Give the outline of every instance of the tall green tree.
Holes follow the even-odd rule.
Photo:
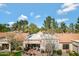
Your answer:
[[[5,24],[0,24],[0,32],[6,32],[10,31],[10,28]]]
[[[28,21],[26,20],[19,20],[21,21],[17,21],[18,26],[18,30],[22,30],[20,31],[26,32],[27,26],[28,28]]]
[[[66,24],[63,22],[62,21],[60,25],[61,25],[60,29],[61,27],[61,31],[65,33],[66,32],[67,32],[66,28],[67,28]]]
[[[45,21],[44,19],[44,24],[43,24],[45,29],[51,29],[51,22],[52,18],[49,16],[45,18],[47,19]]]
[[[38,26],[32,23],[29,25],[29,31],[31,34],[36,33],[39,31],[39,28],[37,27]]]
[[[74,31],[74,24],[72,23],[70,23],[69,28],[70,32],[73,33]]]
[[[51,23],[51,29],[55,32],[57,32],[58,27],[58,23],[56,22],[54,18],[52,18]]]
[[[17,22],[13,24],[12,28],[15,30],[26,32],[28,31],[28,21],[26,20],[21,20],[17,21]]]
[[[11,31],[13,31],[17,30],[18,26],[18,24],[16,23],[14,23],[11,28]]]
[[[56,19],[52,19],[51,22],[51,28],[55,28],[54,29],[58,28],[58,25],[56,21],[54,20]]]
[[[77,23],[75,25],[75,32],[78,33],[79,33],[79,18],[78,16]]]
[[[53,18],[50,16],[49,16],[45,18],[47,19],[45,20],[44,21],[44,27],[48,32],[52,32],[50,31],[55,32],[57,31],[58,25],[54,18]]]

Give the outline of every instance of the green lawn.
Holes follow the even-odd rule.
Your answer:
[[[21,56],[22,54],[22,52],[21,51],[17,51],[15,52],[0,52],[0,56]]]

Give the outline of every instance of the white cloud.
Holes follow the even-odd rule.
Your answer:
[[[12,14],[10,13],[12,12],[2,9],[8,5],[5,4],[0,4],[0,8],[1,12],[8,14]]]
[[[11,26],[10,27],[16,22],[9,22],[7,23]]]
[[[33,16],[34,14],[34,12],[32,12],[31,11],[30,16]]]
[[[36,15],[35,18],[35,19],[39,19],[41,16],[40,15]]]
[[[3,7],[7,5],[5,4],[0,3],[0,7]]]
[[[59,23],[64,22],[70,20],[68,18],[64,18],[62,19],[57,19],[55,20]]]
[[[64,14],[74,10],[76,10],[79,5],[79,4],[73,3],[65,3],[61,5],[61,8],[56,12],[59,14]]]
[[[6,14],[11,14],[11,12],[9,11],[5,11]]]
[[[28,17],[22,14],[19,18],[18,16],[18,20],[27,20],[28,18]]]
[[[65,3],[60,7],[63,8],[69,6],[70,6],[74,3]]]

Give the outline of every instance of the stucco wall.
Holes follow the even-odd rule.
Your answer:
[[[59,43],[59,49],[63,50],[61,49],[63,49],[63,44],[61,43]]]
[[[65,43],[59,43],[59,49],[63,50],[63,44]],[[69,45],[69,50],[73,51],[71,50],[73,50],[73,46],[70,42]]]
[[[73,50],[73,46],[70,42],[69,46],[69,50],[72,51]]]

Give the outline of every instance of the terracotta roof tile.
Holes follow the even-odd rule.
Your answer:
[[[55,34],[59,40],[59,42],[63,42],[61,43],[66,42],[71,42],[73,40],[79,40],[79,33],[57,33]]]
[[[14,35],[14,38],[19,41],[23,41],[25,38],[26,36],[27,38],[28,33],[21,33],[9,32],[0,32],[0,38],[5,37],[7,37],[7,35]]]
[[[56,36],[60,43],[61,41],[62,43],[65,42],[71,42],[73,40],[79,40],[79,33],[55,33],[54,35]],[[27,38],[28,33],[21,33],[9,32],[0,32],[0,39],[1,37],[5,37],[9,34],[10,35],[14,35],[14,38],[19,41],[21,41],[25,40],[26,36]]]

